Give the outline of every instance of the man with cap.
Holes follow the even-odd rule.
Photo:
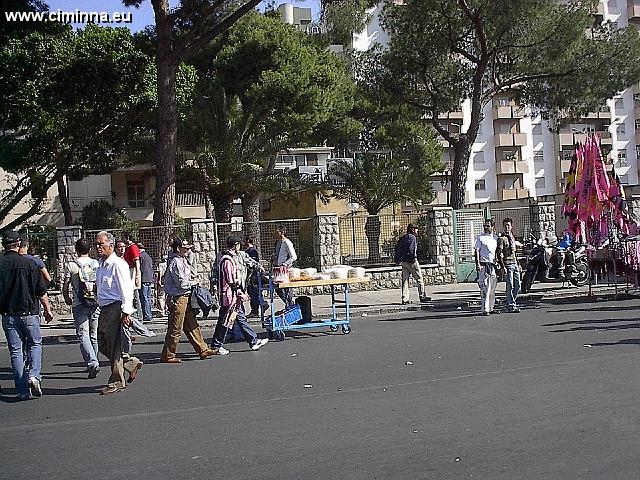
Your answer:
[[[429,299],[426,295],[423,276],[421,270],[417,257],[417,239],[418,229],[414,224],[410,223],[407,228],[407,233],[400,238],[396,245],[394,255],[394,261],[402,266],[402,289],[401,298],[402,304],[408,304],[412,302],[409,299],[409,278],[412,277],[417,281],[420,302],[427,302]]]
[[[268,338],[260,339],[247,321],[244,311],[243,302],[250,299],[244,289],[238,266],[238,257],[242,242],[241,238],[233,235],[227,238],[228,250],[224,252],[219,261],[218,270],[218,290],[220,297],[219,318],[215,328],[211,346],[217,355],[226,355],[230,352],[224,348],[224,343],[228,330],[232,328],[235,322],[238,322],[245,339],[252,350],[257,351],[268,342]]]
[[[134,284],[126,261],[116,255],[115,250],[116,240],[112,234],[102,230],[96,237],[96,249],[99,256],[99,265],[96,271],[96,280],[98,303],[100,310],[98,322],[98,339],[99,351],[109,359],[111,368],[111,374],[108,385],[102,390],[101,394],[106,395],[121,391],[126,388],[124,376],[125,370],[130,373],[126,383],[134,382],[143,362],[134,356],[128,356],[125,362],[123,358],[123,331],[122,326],[131,326],[131,316],[134,312],[133,301]]]
[[[18,400],[28,400],[31,395],[38,397],[42,395],[41,382],[42,344],[40,329],[39,302],[43,306],[45,321],[50,322],[53,318],[47,295],[47,283],[34,263],[18,253],[21,240],[19,232],[7,230],[2,237],[2,243],[6,253],[0,258],[0,312],[10,354],[15,386]],[[25,346],[30,363],[30,369],[26,370],[23,346]]]
[[[187,241],[176,237],[172,243],[172,251],[169,255],[167,268],[164,278],[164,288],[166,293],[169,312],[168,319],[168,326],[160,362],[167,363],[180,363],[181,359],[176,354],[178,344],[183,330],[194,349],[201,359],[205,359],[217,353],[209,348],[204,339],[190,303],[191,288],[193,284],[192,279],[191,265],[188,258],[192,245]]]

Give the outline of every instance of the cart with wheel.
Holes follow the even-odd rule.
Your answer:
[[[349,286],[354,284],[370,282],[368,277],[358,278],[319,280],[309,280],[281,282],[274,282],[273,276],[269,274],[268,278],[269,282],[263,288],[268,291],[268,299],[270,307],[269,313],[265,316],[265,311],[261,307],[261,318],[263,327],[267,330],[270,339],[284,340],[286,331],[296,330],[319,329],[329,327],[330,331],[337,332],[340,327],[343,333],[348,335],[351,331],[350,320],[350,307]],[[317,286],[331,286],[331,318],[319,319],[304,323],[299,304],[289,306],[278,316],[275,309],[275,288],[319,287]],[[342,318],[338,318],[337,307],[338,302],[336,286],[343,286],[345,312]],[[259,281],[259,287],[262,292],[263,287]]]

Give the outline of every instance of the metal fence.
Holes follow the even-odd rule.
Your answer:
[[[192,236],[188,225],[175,225],[173,226],[156,226],[134,228],[127,230],[132,234],[134,241],[143,244],[147,253],[151,256],[155,263],[159,262],[162,257],[167,254],[170,248],[170,243],[173,238],[178,237],[192,241]],[[84,234],[91,244],[100,230],[86,230]],[[122,238],[123,229],[106,229],[110,234],[111,232],[118,241]],[[92,255],[96,253],[93,250]]]
[[[217,251],[225,250],[226,246],[226,240],[231,235],[237,235],[243,239],[248,236],[253,238],[255,245],[259,252],[261,261],[265,267],[269,266],[276,242],[275,232],[278,227],[286,229],[286,237],[291,240],[298,256],[296,266],[305,267],[316,267],[314,252],[314,222],[312,218],[304,218],[302,219],[272,220],[264,220],[257,222],[216,223],[216,241]]]
[[[393,265],[394,250],[398,239],[405,234],[409,223],[413,223],[419,228],[418,243],[418,258],[420,262],[432,262],[432,257],[425,235],[425,229],[427,218],[422,214],[417,213],[413,214],[383,215],[372,216],[366,215],[350,214],[339,218],[340,249],[343,264],[364,266],[385,265]]]
[[[495,229],[498,233],[503,231],[503,222],[505,218],[511,218],[513,222],[513,230],[514,236],[519,242],[527,241],[531,232],[531,211],[529,206],[522,206],[520,207],[507,207],[499,208],[491,207],[489,208],[491,218],[495,221]]]
[[[57,234],[56,230],[43,226],[27,226],[21,233],[29,242],[29,246],[28,253],[41,259],[44,263],[52,278],[52,286],[59,287],[61,283],[62,279],[58,278]]]

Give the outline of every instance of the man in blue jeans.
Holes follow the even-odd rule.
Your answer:
[[[515,240],[513,233],[513,222],[511,218],[504,218],[503,223],[504,231],[499,238],[496,252],[499,263],[503,270],[506,284],[506,311],[512,313],[519,313],[520,311],[517,305],[517,298],[520,291],[521,279],[520,267],[517,260],[516,251],[516,247],[521,244]]]
[[[95,273],[98,267],[98,261],[89,257],[90,245],[86,239],[82,238],[75,243],[75,248],[77,256],[76,260],[69,262],[66,266],[65,276],[62,291],[66,304],[72,306],[72,313],[76,330],[76,335],[80,345],[81,353],[86,364],[89,379],[95,378],[100,370],[97,356],[98,352],[98,346],[97,335],[99,311],[95,293]],[[69,295],[69,286],[72,286],[73,296]],[[93,283],[87,282],[88,277],[92,277]]]
[[[154,281],[154,267],[153,260],[146,251],[143,244],[139,242],[137,245],[139,249],[140,253],[141,285],[140,298],[140,302],[143,316],[142,319],[143,322],[150,322],[153,320],[152,309],[152,289]]]
[[[47,284],[35,264],[19,254],[20,234],[14,231],[5,231],[1,240],[5,253],[0,259],[0,313],[2,317],[2,325],[6,336],[11,358],[11,363],[18,400],[28,400],[31,395],[38,397],[42,395],[41,382],[42,344],[40,329],[39,302],[43,305],[45,321],[50,322],[53,318],[46,291]],[[26,347],[31,364],[29,371],[25,367],[23,344]]]

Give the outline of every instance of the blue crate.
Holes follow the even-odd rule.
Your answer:
[[[303,320],[301,309],[299,304],[294,304],[294,305],[287,307],[283,313],[279,315],[275,315],[274,323],[271,326],[271,316],[266,317],[263,323],[263,327],[278,330],[282,329],[300,322]]]

